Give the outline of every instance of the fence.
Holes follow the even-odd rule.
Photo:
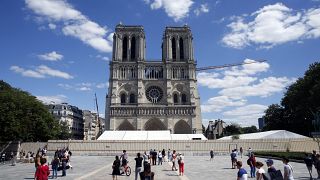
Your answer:
[[[256,151],[279,151],[310,152],[315,149],[318,149],[318,145],[310,137],[305,139],[270,139],[248,140],[191,140],[163,141],[165,140],[157,141],[92,141],[70,140],[51,140],[47,142],[29,143],[22,143],[21,148],[26,151],[31,151],[35,152],[40,147],[47,145],[49,153],[53,153],[57,149],[65,147],[69,147],[73,154],[78,155],[111,155],[118,154],[125,149],[130,155],[139,152],[149,151],[151,149],[161,150],[164,149],[174,149],[179,152],[183,153],[188,156],[197,155],[207,155],[211,149],[216,153],[229,153],[233,149],[242,147],[243,149],[247,149],[250,147]]]

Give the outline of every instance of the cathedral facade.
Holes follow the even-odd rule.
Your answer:
[[[166,27],[163,35],[162,44],[162,59],[157,61],[148,61],[146,58],[146,42],[144,28],[141,26],[128,26],[120,24],[116,26],[113,38],[113,49],[112,60],[109,65],[110,69],[109,83],[109,87],[106,99],[106,115],[105,130],[170,130],[171,133],[180,134],[202,133],[202,126],[200,104],[200,99],[197,86],[196,71],[196,62],[194,59],[192,39],[193,40],[191,31],[188,26],[178,27]]]

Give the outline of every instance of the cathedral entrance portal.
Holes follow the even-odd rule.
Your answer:
[[[127,120],[124,120],[120,125],[118,128],[118,130],[135,130],[135,129],[131,123]]]
[[[158,119],[156,118],[155,118],[148,120],[145,124],[144,129],[147,130],[167,130],[166,126]]]
[[[174,134],[191,134],[192,132],[191,133],[191,128],[188,123],[183,120],[181,120],[177,122],[174,127]]]

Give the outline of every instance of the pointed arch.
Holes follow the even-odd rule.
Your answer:
[[[149,120],[145,123],[144,128],[146,130],[167,130],[167,128],[163,122],[161,122],[161,120],[157,118],[153,118]]]
[[[120,103],[122,104],[126,104],[126,94],[124,93],[123,92],[120,96]]]
[[[173,100],[174,104],[178,104],[178,95],[175,93],[173,96]]]
[[[131,93],[133,94],[130,94],[129,101],[130,104],[136,103],[136,99],[135,94]]]
[[[182,104],[186,104],[187,102],[187,95],[183,93],[181,96],[181,102]]]
[[[179,40],[179,46],[180,56],[180,60],[183,60],[184,58],[184,45],[183,40],[181,37]]]
[[[125,120],[119,125],[118,130],[135,130],[134,126],[127,120]]]
[[[134,36],[133,36],[131,40],[131,53],[130,51],[131,60],[135,59],[136,55],[135,56],[136,50],[136,40]]]
[[[184,120],[180,120],[175,124],[174,129],[174,134],[190,134],[192,133],[190,125],[185,121]]]
[[[174,37],[171,39],[172,53],[172,59],[174,59],[175,61],[176,57],[176,39]]]
[[[125,37],[123,38],[122,47],[122,59],[125,60],[127,59],[127,53],[128,55],[127,51],[128,45],[128,41],[127,37]]]

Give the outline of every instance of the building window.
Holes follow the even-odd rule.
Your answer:
[[[135,37],[132,37],[131,42],[131,60],[135,59],[136,46],[136,42]]]
[[[176,94],[175,93],[173,97],[174,103],[175,104],[179,103],[178,102],[178,95]]]
[[[184,51],[183,40],[181,37],[179,41],[180,54],[180,58],[181,60],[184,59]]]
[[[123,54],[122,52],[122,58],[123,60],[127,59],[127,51],[128,43],[127,45],[128,42],[127,37],[124,37],[122,47]]]
[[[186,94],[182,94],[181,98],[182,104],[185,104],[187,102],[187,98]]]
[[[176,59],[176,42],[175,38],[172,38],[172,59]]]
[[[126,95],[125,94],[121,94],[120,99],[121,97],[121,104],[125,104],[126,102]]]
[[[130,101],[128,102],[132,103],[135,103],[135,95],[134,94],[130,94]]]

